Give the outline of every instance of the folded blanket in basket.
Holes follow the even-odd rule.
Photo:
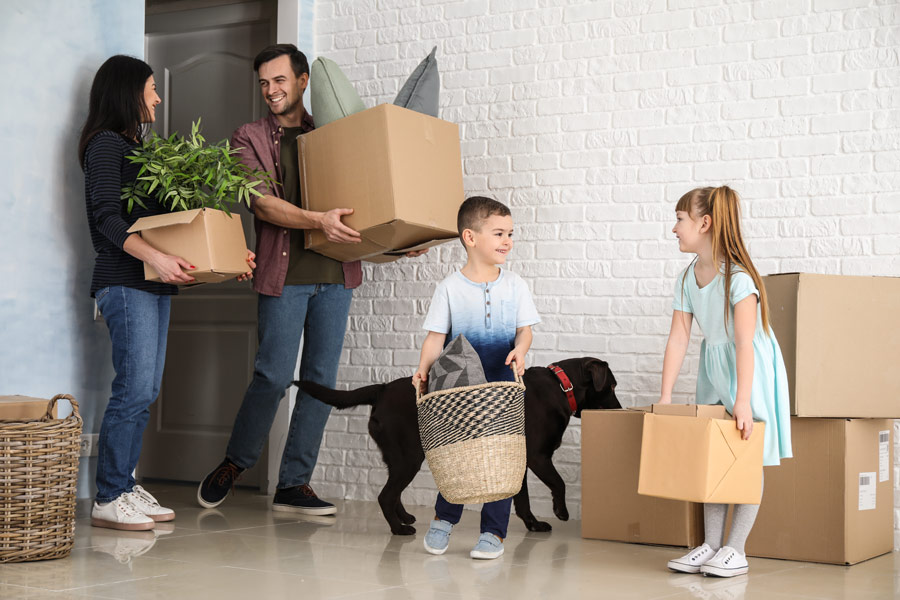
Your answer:
[[[476,385],[486,383],[486,379],[480,357],[474,348],[464,335],[460,334],[447,345],[430,369],[428,379],[428,393],[459,387]]]

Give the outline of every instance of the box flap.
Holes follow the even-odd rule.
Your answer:
[[[680,416],[685,416],[718,419],[728,419],[729,415],[723,405],[683,404],[654,404],[651,408],[652,413],[661,415]]]
[[[194,209],[192,210],[175,212],[139,218],[127,231],[133,233],[166,226],[191,223],[204,209]]]
[[[717,481],[711,476],[709,491],[709,502],[729,502],[728,498],[737,496],[761,498],[762,472],[762,462],[765,428],[765,423],[755,423],[753,432],[749,440],[742,440],[740,431],[736,429],[733,420],[717,420],[712,421],[714,426],[713,433],[719,436],[711,447],[711,457],[716,467],[710,469],[711,475],[721,473],[721,477]],[[753,504],[760,502],[744,502]]]

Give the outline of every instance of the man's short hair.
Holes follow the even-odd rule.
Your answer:
[[[469,229],[479,231],[484,221],[493,215],[506,216],[511,216],[510,209],[502,203],[490,198],[479,196],[475,196],[467,199],[462,203],[458,211],[457,224],[459,234],[461,239],[464,230]]]
[[[253,67],[254,71],[258,72],[261,65],[277,58],[280,56],[286,55],[290,57],[291,66],[295,76],[299,78],[304,73],[309,74],[309,66],[306,56],[293,44],[276,44],[268,47],[259,52],[255,58]]]

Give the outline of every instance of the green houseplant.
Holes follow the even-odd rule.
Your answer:
[[[254,188],[263,182],[272,186],[273,180],[267,172],[252,169],[241,162],[228,140],[209,145],[200,133],[200,118],[192,124],[190,137],[186,138],[174,133],[167,138],[162,138],[154,132],[126,158],[141,167],[135,182],[123,187],[122,199],[127,201],[127,211],[132,212],[135,203],[145,208],[144,200],[156,194],[160,204],[174,212],[202,208],[218,209],[230,215],[230,208],[236,201],[249,207],[251,194],[259,197],[263,195]]]

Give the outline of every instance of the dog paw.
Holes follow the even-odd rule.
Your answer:
[[[536,520],[531,523],[526,523],[526,527],[528,531],[535,532],[548,532],[552,531],[552,526],[547,522],[546,522]]]
[[[567,521],[569,518],[569,514],[567,508],[563,505],[564,506],[554,507],[554,513],[559,520],[563,521]]]
[[[392,528],[392,534],[397,535],[403,535],[408,536],[415,535],[416,529],[409,525],[402,525],[396,528]]]
[[[407,513],[408,514],[403,514],[399,516],[401,522],[405,525],[410,525],[416,522],[415,516]]]

